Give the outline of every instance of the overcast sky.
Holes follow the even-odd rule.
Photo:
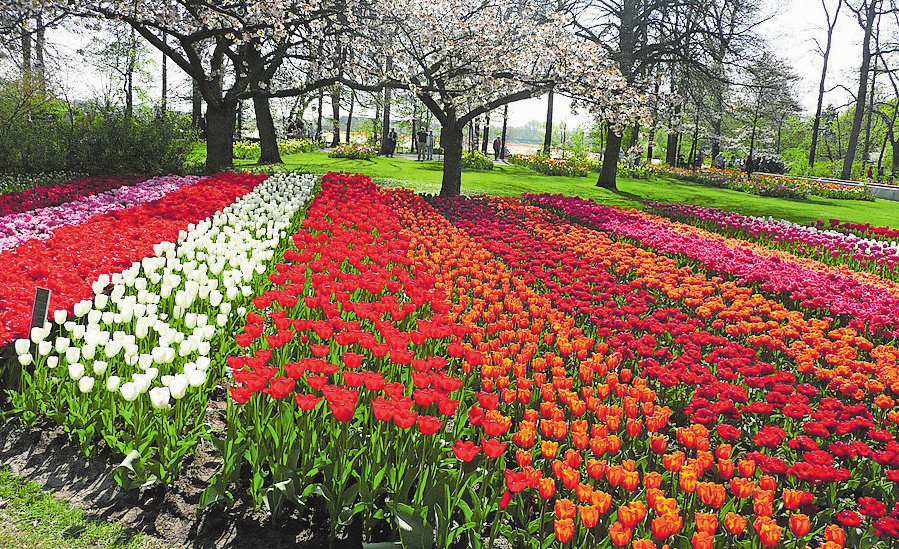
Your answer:
[[[784,57],[801,78],[796,89],[798,98],[806,111],[810,113],[814,109],[822,59],[816,51],[815,37],[823,43],[825,36],[825,15],[820,0],[770,0],[769,7],[776,15],[760,28],[760,32],[768,41],[772,50],[778,55]],[[828,75],[828,89],[839,82],[852,87],[860,57],[860,41],[863,33],[845,5],[840,13],[840,20],[835,33]],[[90,69],[80,68],[63,75],[63,83],[82,99],[94,95],[103,90],[102,78]],[[533,120],[546,120],[546,96],[510,105],[510,125],[519,126]],[[572,114],[566,99],[556,96],[553,119],[556,123],[564,121],[570,128],[588,122],[588,117],[583,114],[576,116]],[[75,50],[83,46],[86,40],[67,33],[57,33],[56,41],[62,54],[76,59]],[[849,101],[848,92],[834,91],[825,97],[825,103],[841,106]],[[171,85],[186,87],[186,77],[169,62]],[[154,57],[161,55],[154,50]],[[830,5],[835,0],[826,0]],[[187,109],[186,105],[179,108]]]

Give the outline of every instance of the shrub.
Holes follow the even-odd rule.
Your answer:
[[[463,151],[461,165],[462,169],[490,170],[494,169],[494,163],[492,159],[478,151]]]
[[[370,160],[377,154],[377,150],[374,148],[369,146],[358,144],[340,144],[335,149],[330,152],[328,156],[332,158],[342,158],[362,160]]]
[[[584,158],[571,158],[566,160],[553,158],[540,154],[535,155],[512,155],[508,158],[511,163],[521,165],[545,175],[556,176],[583,177],[587,176],[591,171],[597,171],[600,166],[598,162]]]
[[[278,146],[280,155],[288,155],[315,151],[323,147],[323,143],[309,138],[297,139],[278,139]],[[259,157],[260,153],[260,145],[258,141],[251,141],[248,140],[235,142],[233,149],[235,158],[240,159],[255,159]]]

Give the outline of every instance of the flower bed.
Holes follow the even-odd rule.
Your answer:
[[[805,180],[800,178],[778,177],[753,174],[748,180],[743,172],[710,168],[699,170],[692,170],[667,166],[653,166],[653,171],[658,175],[715,187],[729,189],[756,195],[783,198],[804,199],[811,195],[837,199],[874,201],[874,197],[866,186],[856,186]]]
[[[372,147],[360,144],[340,144],[327,155],[332,158],[342,158],[362,160],[370,160],[377,155],[377,150]]]
[[[0,251],[11,249],[31,239],[45,240],[51,236],[53,231],[59,227],[75,225],[82,223],[94,215],[117,211],[158,199],[178,188],[199,181],[198,177],[165,176],[81,198],[56,206],[52,206],[0,217]]]
[[[0,195],[0,216],[4,216],[31,211],[35,209],[55,206],[81,198],[124,186],[138,183],[147,179],[147,177],[137,176],[103,176],[77,180],[73,182],[46,187],[38,186],[15,192]]]
[[[273,177],[213,219],[189,227],[177,244],[160,244],[139,263],[95,284],[92,301],[73,306],[74,320],[60,311],[54,339],[39,329],[14,349],[35,371],[29,395],[16,401],[21,413],[55,417],[91,452],[91,441],[104,439],[126,458],[115,474],[122,485],[171,480],[204,429],[200,419],[216,379],[228,389],[227,427],[214,439],[221,466],[200,499],[204,506],[250,501],[281,519],[316,508],[327,514],[331,543],[400,541],[407,547],[491,546],[500,536],[513,547],[751,548],[756,547],[885,547],[899,534],[897,517],[899,352],[892,335],[894,284],[864,272],[856,276],[787,253],[717,235],[641,212],[612,209],[574,198],[543,195],[516,198],[425,198],[403,190],[381,190],[365,177],[329,173],[304,216],[296,214],[308,195]]]
[[[55,338],[46,330],[36,329],[30,338],[15,342],[22,363],[34,366],[34,375],[26,375],[23,393],[12,398],[14,405],[25,418],[48,417],[58,422],[77,439],[86,456],[93,453],[99,438],[118,455],[127,457],[115,472],[117,482],[126,487],[156,482],[169,483],[177,477],[184,457],[192,453],[200,437],[206,432],[203,421],[211,390],[224,372],[225,359],[237,320],[243,318],[251,297],[262,288],[270,261],[280,250],[288,231],[298,226],[298,213],[310,195],[315,180],[311,176],[279,175],[272,177],[220,211],[176,234],[178,240],[154,243],[152,253],[121,272],[100,275],[92,285],[93,298],[74,304],[72,316],[62,309],[55,312]],[[226,186],[223,177],[210,182]],[[48,394],[60,395],[52,400],[43,397]]]
[[[489,157],[478,151],[473,151],[465,150],[462,154],[461,167],[464,169],[489,170],[494,169],[494,161]]]
[[[277,139],[279,153],[282,155],[288,155],[315,151],[321,149],[324,145],[322,142],[311,139],[306,138],[302,139]],[[260,153],[260,145],[258,141],[238,141],[233,145],[234,157],[240,159],[254,159],[259,157]]]
[[[514,154],[509,156],[509,161],[514,164],[521,165],[544,175],[578,177],[586,177],[590,172],[598,170],[598,164],[584,159],[556,159],[542,155],[522,155]]]
[[[22,191],[36,187],[48,187],[55,186],[87,177],[87,174],[72,172],[48,172],[50,173],[28,174],[0,174],[0,194],[5,194]]]
[[[844,264],[855,270],[872,272],[892,280],[899,280],[899,246],[843,233],[795,224],[782,220],[745,216],[712,208],[706,208],[693,205],[649,203],[650,210],[671,219],[715,231],[730,236],[758,242],[773,248],[788,251],[796,255],[817,259],[829,265]]]

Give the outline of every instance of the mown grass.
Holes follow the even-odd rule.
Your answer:
[[[161,547],[138,534],[129,533],[121,524],[95,521],[86,515],[83,510],[43,492],[35,483],[16,478],[7,468],[0,468],[0,549],[53,549],[57,548],[76,549],[100,548],[119,549],[144,549]]]
[[[521,166],[509,165],[497,165],[493,171],[465,171],[462,175],[462,193],[467,194],[518,195],[522,193],[558,193],[583,197],[614,206],[641,208],[644,200],[695,204],[756,216],[771,216],[799,223],[806,223],[833,218],[843,221],[860,222],[899,227],[899,202],[880,200],[873,202],[841,200],[814,197],[804,200],[793,200],[756,196],[730,190],[713,188],[666,178],[647,180],[618,178],[618,191],[611,191],[595,187],[595,177],[578,178],[574,177],[543,176]],[[365,174],[385,184],[401,185],[421,193],[439,193],[443,165],[440,161],[420,162],[403,158],[390,158],[378,157],[370,161],[329,158],[326,153],[316,152],[284,156],[284,168],[319,173],[330,171],[342,171]],[[251,169],[255,166],[253,161],[238,161],[236,166]]]

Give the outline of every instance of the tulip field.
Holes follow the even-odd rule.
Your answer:
[[[899,231],[831,220],[808,226],[682,204],[647,203],[646,210],[620,209],[576,197],[542,194],[513,197],[438,197],[379,187],[366,175],[222,174],[209,177],[83,178],[57,186],[36,186],[0,195],[0,341],[22,367],[22,389],[9,394],[13,410],[25,423],[48,417],[63,427],[88,457],[104,445],[114,453],[114,479],[125,488],[173,483],[199,443],[211,443],[221,464],[199,501],[210,510],[243,500],[269,512],[274,523],[317,510],[327,516],[328,545],[339,548],[348,538],[419,548],[473,547],[687,549],[895,548],[899,525]],[[52,290],[50,316],[45,326],[29,327],[35,285]],[[225,428],[213,432],[205,415],[214,399],[227,400]]]

